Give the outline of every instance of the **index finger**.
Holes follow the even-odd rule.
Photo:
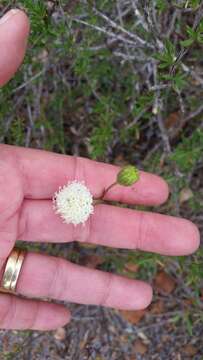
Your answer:
[[[0,20],[0,51],[1,55],[0,58],[0,86],[4,85],[14,74],[21,63],[22,63],[26,48],[27,39],[29,31],[29,22],[27,17],[24,12],[17,9],[13,9],[4,15]]]
[[[5,145],[1,145],[1,156],[15,166],[19,168],[19,173],[22,178],[23,189],[25,198],[34,199],[51,199],[58,188],[68,182],[73,180],[84,181],[87,186],[95,198],[100,196],[105,188],[115,182],[117,174],[120,168],[117,166],[95,161],[79,157],[57,154],[46,151],[30,149]],[[165,202],[168,196],[168,185],[163,179],[155,175],[141,171],[140,174],[140,180],[132,186],[128,187],[117,185],[107,192],[105,199],[110,200],[133,204],[157,205]]]

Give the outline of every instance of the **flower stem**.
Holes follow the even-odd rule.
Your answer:
[[[104,198],[109,190],[116,185],[117,185],[117,181],[113,183],[111,185],[105,189],[104,190],[101,197],[100,198],[100,199],[104,199]]]
[[[94,198],[94,205],[101,203],[102,203],[102,201],[104,198],[106,194],[113,186],[117,185],[117,181],[113,183],[110,185],[110,186],[103,190],[103,192],[101,196],[97,198]]]

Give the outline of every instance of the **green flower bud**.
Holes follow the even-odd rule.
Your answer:
[[[124,186],[130,186],[132,185],[139,180],[139,173],[138,169],[135,166],[129,165],[125,166],[124,166],[120,171],[117,176],[117,183]]]

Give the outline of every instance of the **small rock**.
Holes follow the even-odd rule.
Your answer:
[[[133,272],[134,273],[138,271],[139,267],[139,265],[132,262],[127,262],[124,266],[125,270],[131,272]]]
[[[147,352],[148,348],[142,341],[138,339],[138,341],[137,339],[134,345],[135,352],[139,353],[139,354],[143,355]]]
[[[193,197],[193,193],[191,189],[189,188],[183,188],[180,192],[179,196],[179,200],[180,204],[182,204],[186,202],[192,198]]]
[[[66,330],[62,327],[60,328],[59,328],[55,331],[54,336],[55,339],[59,341],[61,341],[65,340],[66,336]]]

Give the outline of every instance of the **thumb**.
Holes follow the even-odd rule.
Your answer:
[[[25,54],[28,35],[29,33],[29,21],[25,13],[17,9],[13,9],[6,13],[0,20],[0,86],[4,85],[15,73],[22,62]]]

